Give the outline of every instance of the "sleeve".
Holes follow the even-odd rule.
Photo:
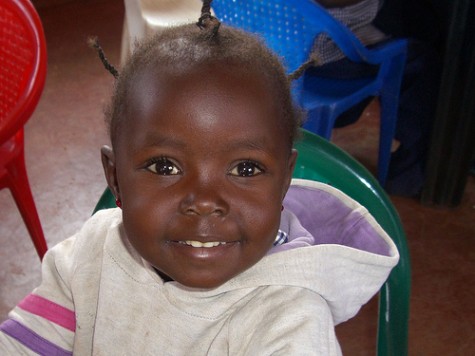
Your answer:
[[[45,255],[42,265],[42,284],[19,303],[9,314],[9,318],[0,325],[0,355],[72,355],[72,351],[76,326],[76,322],[73,299],[71,294],[70,281],[74,267],[74,259],[72,255],[76,239],[72,238],[64,241],[52,249]]]
[[[248,303],[245,309],[238,312],[240,316],[231,322],[229,333],[230,354],[260,355],[341,355],[341,350],[336,337],[332,315],[329,307],[324,299],[316,293],[307,289],[292,287],[266,287],[266,292],[253,302]]]

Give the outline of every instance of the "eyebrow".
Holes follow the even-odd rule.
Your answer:
[[[239,139],[230,143],[228,147],[230,151],[231,150],[242,149],[246,149],[262,151],[266,151],[266,148],[264,142],[265,142],[265,138],[260,139],[256,138],[251,139],[247,138],[243,138],[245,139]]]
[[[236,139],[230,142],[226,145],[226,151],[229,152],[235,151],[240,149],[243,150],[259,151],[263,152],[267,151],[264,142],[266,141],[266,137],[255,137],[253,138],[244,137]],[[146,137],[145,136],[144,145],[142,148],[165,147],[169,147],[178,149],[182,150],[186,150],[187,144],[186,142],[168,135],[167,136],[163,136],[159,134],[154,134]]]
[[[153,134],[152,135],[148,135],[144,138],[142,147],[135,147],[134,154],[143,149],[149,149],[159,147],[169,147],[184,150],[186,147],[186,143],[173,137],[161,135]]]

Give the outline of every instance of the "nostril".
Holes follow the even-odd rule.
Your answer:
[[[200,203],[202,204],[194,204],[189,206],[184,210],[185,214],[190,215],[198,215],[202,216],[215,215],[220,216],[225,214],[225,209],[219,206],[212,204],[204,204]]]
[[[216,207],[211,213],[211,215],[221,216],[225,215],[225,212],[224,208],[220,207]]]
[[[226,215],[228,209],[227,205],[224,200],[218,197],[207,197],[203,195],[196,195],[194,196],[190,196],[182,200],[180,209],[183,214],[188,215],[211,216],[209,215],[221,216]]]

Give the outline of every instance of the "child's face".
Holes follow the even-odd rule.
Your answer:
[[[232,68],[217,64],[212,66],[204,66],[180,76],[147,71],[133,83],[128,105],[127,117],[121,127],[114,152],[103,148],[103,160],[109,184],[122,203],[124,227],[129,240],[142,257],[163,273],[187,287],[210,288],[218,286],[250,267],[263,257],[271,247],[279,227],[282,202],[289,185],[296,156],[294,151],[290,152],[287,136],[279,124],[282,114],[275,100],[274,91],[259,73],[248,74],[236,66]]]

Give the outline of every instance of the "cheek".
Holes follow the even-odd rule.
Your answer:
[[[275,239],[276,234],[279,228],[282,209],[282,203],[285,192],[285,180],[283,176],[279,176],[278,179],[270,180],[265,179],[265,184],[259,184],[248,191],[233,194],[235,200],[233,205],[235,210],[240,214],[240,220],[249,231],[255,236],[266,241]]]
[[[128,220],[130,225],[136,229],[141,228],[145,229],[156,227],[158,221],[163,221],[163,216],[167,216],[176,204],[176,198],[171,194],[166,195],[153,175],[142,172],[134,172],[130,167],[126,174],[121,175],[122,178],[120,186],[122,205],[124,220]],[[131,171],[134,173],[129,173]]]
[[[279,228],[280,222],[281,210],[280,199],[275,199],[275,202],[270,202],[268,198],[263,204],[261,203],[254,205],[247,205],[245,210],[240,210],[243,215],[242,220],[245,221],[245,227],[247,231],[246,235],[253,239],[252,243],[258,244],[262,246],[272,244]]]
[[[169,199],[164,199],[160,197],[156,197],[145,190],[135,192],[134,197],[126,196],[123,202],[123,221],[126,234],[131,243],[139,250],[154,250],[159,242],[159,237],[165,233],[166,227],[166,222],[170,221],[176,213],[175,204]]]

